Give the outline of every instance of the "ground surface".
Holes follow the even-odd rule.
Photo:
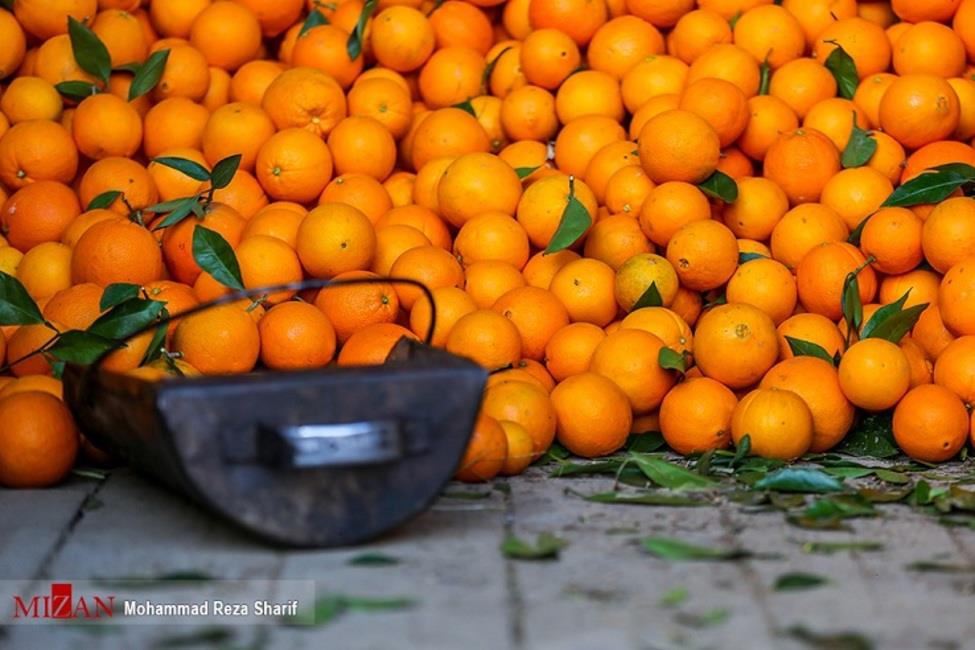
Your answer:
[[[0,647],[21,649],[191,647],[385,649],[601,649],[733,648],[926,649],[975,648],[975,529],[938,525],[930,514],[902,504],[883,505],[878,516],[843,520],[844,530],[811,530],[787,524],[782,511],[721,498],[704,507],[654,507],[586,502],[578,496],[612,489],[613,477],[547,478],[548,466],[489,486],[452,486],[430,511],[383,540],[356,549],[294,552],[268,548],[126,470],[113,470],[104,480],[76,477],[60,489],[30,492],[0,491],[0,578],[50,580],[195,572],[222,578],[315,578],[320,594],[413,599],[412,608],[346,613],[319,627],[205,628],[114,626],[95,631],[88,628],[0,628]],[[725,561],[665,561],[642,550],[638,539],[660,535],[721,549],[749,549],[759,556]],[[533,542],[538,533],[552,533],[568,543],[557,560],[537,561],[513,560],[500,553],[499,544],[511,533]],[[799,571],[829,580],[816,588],[788,591],[774,589],[778,577]],[[815,552],[805,542],[879,542],[883,549]],[[366,567],[348,562],[368,551],[393,564]],[[923,572],[908,566],[919,561],[936,562]]]

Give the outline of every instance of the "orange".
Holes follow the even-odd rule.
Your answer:
[[[621,91],[626,109],[635,114],[653,102],[659,103],[664,101],[664,97],[674,94],[680,95],[686,86],[689,69],[686,63],[675,57],[663,55],[649,55],[629,69],[622,78]],[[640,119],[641,123],[645,123],[647,119]],[[676,104],[667,109],[677,108]],[[674,103],[679,104],[679,96]],[[637,132],[631,126],[631,131]]]
[[[786,63],[772,74],[769,86],[769,94],[785,103],[800,118],[804,118],[815,105],[836,95],[837,85],[832,73],[819,62],[810,58],[799,58]]]
[[[458,46],[469,47],[485,55],[491,47],[494,37],[490,20],[480,9],[471,4],[457,0],[447,0],[434,8],[429,15],[429,22],[435,32],[437,49]]]
[[[576,42],[565,32],[551,28],[535,28],[525,37],[520,50],[520,64],[525,77],[529,83],[551,90],[558,88],[561,84],[581,64],[581,56]]]
[[[559,119],[564,125],[579,117],[587,115],[602,115],[620,121],[624,114],[624,110],[619,81],[607,73],[595,70],[583,70],[572,75],[563,82],[556,93],[556,110]]]
[[[695,331],[694,350],[696,364],[704,375],[717,380],[733,389],[742,389],[756,384],[772,366],[778,358],[779,350],[775,325],[769,316],[756,307],[740,303],[720,305],[706,312],[699,320]]]
[[[605,204],[605,192],[609,179],[619,170],[627,166],[639,166],[635,142],[624,140],[607,143],[592,158],[584,171],[583,178],[593,191],[600,204]]]
[[[521,424],[511,421],[501,421],[500,424],[506,435],[508,454],[501,471],[502,475],[508,476],[520,474],[531,464],[533,457],[533,441],[529,432]]]
[[[446,349],[452,353],[467,357],[489,370],[494,370],[515,364],[521,356],[522,346],[520,334],[515,324],[497,311],[480,309],[461,316],[455,323],[446,338]]]
[[[654,335],[639,329],[621,329],[610,334],[596,347],[591,358],[590,371],[610,378],[626,395],[635,414],[643,414],[656,409],[676,381],[675,372],[663,369],[659,364],[659,352],[665,347],[664,342]]]
[[[695,186],[687,182],[672,181],[661,184],[651,189],[640,209],[639,220],[642,230],[652,242],[660,246],[666,246],[677,231],[691,222],[707,220],[711,218],[711,210],[706,196]]]
[[[680,109],[693,113],[706,120],[718,135],[721,147],[729,146],[742,134],[749,120],[749,114],[746,97],[739,88],[730,82],[720,79],[704,78],[689,84],[682,95],[680,102]]]
[[[692,83],[700,79],[712,77],[729,81],[739,87],[747,98],[758,94],[760,83],[759,61],[748,52],[736,44],[715,44],[698,57],[691,65],[687,82]]]
[[[298,20],[300,16],[305,3],[300,0],[236,0],[241,4],[249,8],[258,18],[264,36],[271,37],[279,35]]]
[[[739,17],[734,26],[734,42],[758,60],[767,61],[772,69],[777,69],[786,63],[803,55],[806,46],[805,35],[801,24],[788,10],[776,5],[763,5],[745,12]]]
[[[412,226],[425,235],[433,245],[446,249],[451,248],[451,239],[449,231],[444,223],[437,214],[430,210],[417,205],[408,205],[391,209],[376,222],[377,229],[396,224]]]
[[[480,413],[475,423],[472,434],[464,454],[460,461],[454,479],[465,482],[477,482],[491,480],[505,467],[508,456],[508,439],[505,431],[496,419]]]
[[[679,18],[669,36],[668,43],[669,52],[689,65],[714,44],[731,43],[733,36],[732,30],[727,19],[713,11],[705,9],[698,9],[685,13]]]
[[[338,176],[328,183],[318,199],[319,204],[326,203],[344,203],[358,209],[364,213],[371,222],[375,223],[393,207],[389,194],[383,185],[373,177],[360,173],[346,173]]]
[[[184,38],[188,36],[194,19],[210,4],[210,0],[153,0],[149,5],[150,16],[153,25],[163,36]]]
[[[421,167],[416,175],[413,185],[413,203],[438,214],[440,213],[438,194],[439,181],[448,167],[457,159],[453,156],[445,156],[432,159]]]
[[[940,275],[925,269],[917,269],[903,274],[886,276],[882,279],[878,295],[878,299],[881,304],[888,304],[897,300],[906,293],[910,292],[904,306],[908,307],[923,303],[937,303],[940,283]]]
[[[487,153],[472,153],[459,157],[446,168],[438,183],[437,198],[442,216],[454,226],[460,227],[479,214],[487,212],[497,212],[513,216],[522,194],[521,182],[513,169],[498,157]]]
[[[261,106],[278,130],[293,127],[302,128],[325,138],[334,127],[347,113],[347,102],[341,86],[328,74],[312,67],[294,67],[280,74],[267,88],[261,101]]]
[[[843,169],[830,179],[823,188],[820,199],[823,205],[833,209],[852,231],[867,217],[877,211],[893,190],[890,180],[879,172],[867,167]]]
[[[24,70],[24,74],[35,75],[47,81],[53,85],[67,81],[82,81],[88,83],[94,83],[98,80],[79,66],[74,58],[69,36],[65,34],[60,34],[46,40],[36,49],[25,55],[24,61],[28,64],[29,68]]]
[[[323,288],[316,297],[314,303],[327,317],[333,327],[339,343],[344,343],[356,332],[372,324],[394,322],[399,312],[399,301],[393,285],[388,283],[352,284],[344,285],[340,282],[347,280],[371,278],[378,280],[380,276],[366,271],[349,271],[335,276],[336,285]]]
[[[811,46],[821,31],[832,23],[841,19],[857,16],[858,3],[854,0],[783,0],[782,6],[799,21],[806,36],[807,43]]]
[[[923,223],[921,239],[924,257],[935,270],[944,273],[954,265],[975,254],[975,200],[967,197],[949,198],[935,206]]]
[[[906,155],[903,146],[888,134],[881,132],[874,132],[873,136],[877,143],[877,149],[868,164],[869,167],[878,171],[889,179],[892,183],[896,183],[900,178],[905,164]]]
[[[71,223],[81,213],[81,208],[75,195],[69,187],[61,183],[52,181],[39,181],[28,185],[14,192],[0,207],[0,225],[8,244],[24,252],[43,242],[60,240]]]
[[[374,19],[372,24],[371,41],[373,54],[382,66],[401,72],[407,72],[417,69],[430,57],[435,47],[435,32],[430,20],[422,13],[413,7],[403,6],[391,6],[382,10]]]
[[[717,167],[720,154],[720,141],[717,133],[704,119],[688,111],[672,110],[661,114],[648,121],[640,132],[639,147],[641,164],[651,180],[657,183],[668,181],[683,181],[691,183],[699,183],[712,174]]]
[[[938,303],[943,321],[949,330],[957,335],[970,335],[975,334],[975,311],[971,311],[975,303],[975,258],[968,258],[951,267],[944,276],[939,291]]]
[[[90,283],[81,283],[62,290],[54,294],[44,307],[43,313],[45,318],[50,321],[57,321],[69,329],[85,330],[101,315],[100,302],[103,289],[97,285]]]
[[[898,78],[894,74],[882,72],[867,77],[861,80],[854,95],[853,100],[860,112],[867,117],[868,124],[879,125],[879,107],[883,97],[889,87]],[[860,124],[862,129],[867,125]]]
[[[463,266],[482,261],[498,261],[510,264],[519,269],[526,265],[530,252],[530,248],[527,234],[519,223],[505,213],[492,211],[483,213],[470,219],[463,224],[458,232],[453,245],[453,251]]]
[[[258,153],[263,145],[275,132],[275,125],[267,114],[259,106],[235,102],[220,107],[212,113],[202,133],[202,151],[208,163],[213,166],[220,160],[236,154],[242,155],[239,168],[246,171],[253,171]]]
[[[571,376],[577,375],[588,371],[594,351],[606,336],[602,328],[587,322],[575,322],[560,329],[550,338],[545,350],[545,364],[548,371],[556,381],[561,381]]]
[[[51,120],[58,120],[62,117],[63,103],[60,95],[53,85],[47,81],[38,77],[29,76],[17,77],[11,81],[0,100],[0,108],[10,124],[36,119]]]
[[[933,363],[927,356],[923,348],[910,336],[905,336],[899,343],[900,348],[904,353],[910,366],[911,374],[910,387],[913,388],[920,385],[933,383]]]
[[[328,147],[320,138],[305,130],[293,127],[278,132],[266,140],[258,151],[255,166],[256,176],[262,187],[275,199],[307,203],[318,197],[325,188],[332,175],[332,157]]]
[[[956,338],[946,327],[942,319],[940,309],[936,303],[926,308],[921,314],[912,332],[912,336],[930,358],[937,359],[946,347]]]
[[[418,78],[420,93],[426,105],[434,109],[449,107],[468,100],[479,94],[486,61],[482,53],[468,47],[459,47],[455,46],[437,50],[422,67]]]
[[[83,213],[73,220],[65,231],[61,241],[73,248],[77,242],[87,229],[96,223],[117,218],[120,214],[107,209],[96,209]],[[11,250],[16,250],[11,247],[7,246]]]
[[[203,190],[205,186],[203,182],[194,179],[173,168],[151,161],[147,167],[149,173],[162,201],[168,201],[193,195]],[[201,152],[195,149],[181,148],[160,151],[160,157],[170,157],[183,158],[198,163],[205,168],[209,167]]]
[[[260,338],[258,326],[247,312],[235,305],[221,305],[182,319],[175,332],[173,340],[173,350],[183,354],[181,358],[204,374],[233,374],[249,372],[255,366],[260,350]]]
[[[480,412],[501,421],[513,421],[524,427],[531,436],[533,443],[532,458],[537,458],[547,450],[555,437],[556,427],[556,412],[551,399],[544,389],[534,383],[522,381],[506,381],[490,387],[485,393]]]
[[[952,24],[954,29],[962,39],[970,56],[975,50],[975,4],[970,0],[962,0],[958,6]],[[950,3],[955,0],[949,0]],[[940,6],[947,8],[943,5]]]
[[[555,97],[545,89],[531,84],[510,91],[503,99],[500,110],[500,116],[504,132],[513,140],[533,140],[546,141],[556,135],[559,126]]]
[[[807,253],[821,243],[846,241],[850,229],[834,210],[818,203],[805,203],[797,206],[785,214],[776,225],[771,234],[771,250],[774,258],[789,267],[795,268]]]
[[[333,357],[335,350],[335,332],[327,317],[313,306],[303,302],[286,302],[273,307],[259,320],[258,327],[261,344],[260,357],[263,364],[269,368],[277,370],[290,370],[321,367],[326,365]]]
[[[691,352],[693,339],[690,327],[683,317],[672,310],[662,307],[644,307],[633,311],[620,322],[620,329],[637,329],[645,331],[657,337],[668,347],[679,353]]]
[[[777,326],[793,314],[797,300],[796,282],[792,274],[784,265],[774,260],[761,258],[751,260],[740,266],[728,282],[726,296],[729,303],[746,303],[757,307],[770,316]]]
[[[840,171],[840,157],[836,146],[822,133],[812,129],[801,128],[784,135],[769,148],[764,163],[765,176],[784,190],[792,204],[806,203],[817,201],[829,180]]]
[[[198,301],[190,286],[166,280],[151,283],[142,287],[146,297],[153,300],[164,302],[171,317],[178,315],[198,305]],[[179,318],[169,321],[168,330],[168,336],[170,340],[179,322]],[[55,302],[56,296],[51,302]]]
[[[772,144],[783,134],[794,130],[799,127],[798,117],[791,107],[780,98],[770,95],[763,95],[749,98],[747,103],[749,114],[748,122],[737,143],[743,152],[754,160],[763,160]]]
[[[881,208],[869,218],[861,234],[860,246],[865,255],[874,258],[872,264],[875,269],[886,274],[901,274],[912,270],[925,258],[922,249],[922,230],[924,223],[911,211],[905,208]]]
[[[396,344],[403,338],[416,339],[414,334],[402,326],[391,323],[376,323],[359,330],[352,335],[345,343],[340,351],[337,361],[339,366],[376,365],[382,365],[385,361]]]
[[[969,405],[975,404],[975,337],[967,335],[958,338],[947,345],[935,361],[933,379],[936,384],[947,389],[956,395],[964,402]]]
[[[706,291],[717,288],[729,280],[738,266],[738,246],[734,233],[728,228],[715,220],[701,220],[689,223],[681,227],[670,239],[667,245],[666,257],[676,272],[681,284],[691,290]]]
[[[350,116],[369,117],[378,121],[396,138],[402,138],[409,128],[412,117],[412,107],[409,92],[394,81],[388,79],[377,78],[356,81],[348,95],[348,108]]]
[[[939,141],[923,146],[908,157],[900,179],[902,183],[917,176],[926,170],[946,163],[959,162],[975,165],[975,149],[965,143],[950,141]]]
[[[261,26],[256,16],[249,8],[238,3],[225,0],[217,0],[200,12],[193,21],[189,36],[190,43],[202,52],[209,64],[230,71],[235,70],[246,62],[256,57],[261,45]]]
[[[557,433],[559,442],[576,455],[588,458],[611,454],[623,446],[630,432],[633,416],[625,393],[610,380],[596,373],[588,372],[567,378],[558,384],[552,392],[551,398],[557,420]]]
[[[908,149],[916,149],[933,142],[947,138],[956,130],[960,117],[960,107],[957,94],[946,80],[932,75],[911,74],[900,77],[891,84],[880,103],[879,112],[879,126]]]
[[[813,313],[800,313],[786,319],[777,327],[780,359],[787,359],[795,357],[786,338],[787,337],[819,345],[832,356],[845,350],[845,344],[842,334],[834,322],[822,315]]]
[[[605,146],[613,142],[625,140],[626,132],[617,121],[604,115],[587,115],[576,118],[562,128],[555,140],[555,163],[559,170],[567,174],[582,177],[594,155]]]
[[[63,385],[60,380],[44,375],[30,375],[17,379],[9,377],[7,382],[0,391],[0,399],[19,393],[28,392],[36,392],[47,393],[63,401]]]
[[[816,453],[824,452],[835,446],[842,440],[853,424],[855,416],[855,409],[842,392],[837,371],[832,365],[819,358],[807,356],[791,357],[781,362],[772,368],[761,381],[760,388],[773,388],[791,391],[800,396],[809,408],[813,421],[813,438],[810,451]]]
[[[581,47],[589,43],[595,33],[608,19],[606,4],[595,0],[532,0],[529,4],[529,19],[532,29],[537,30],[548,28],[557,28],[573,39],[575,43]]]
[[[607,73],[619,80],[635,65],[649,56],[662,53],[664,49],[664,40],[659,31],[654,25],[638,16],[626,15],[613,18],[601,26],[593,35],[587,47],[587,59],[591,69]]]
[[[261,185],[252,173],[242,170],[237,170],[228,185],[214,192],[214,201],[222,203],[234,209],[245,219],[249,219],[268,205],[268,197]]]
[[[13,10],[14,16],[26,31],[39,39],[44,40],[56,35],[67,33],[68,16],[84,23],[89,23],[96,13],[97,5],[96,0],[57,0],[53,2],[37,0],[19,0]]]
[[[432,290],[436,319],[432,336],[430,343],[437,347],[444,347],[449,333],[460,318],[478,309],[473,299],[462,289],[455,287],[443,287]],[[425,340],[429,332],[432,311],[430,307],[430,301],[425,298],[418,299],[410,311],[410,329],[418,336]]]
[[[66,329],[62,324],[51,322],[51,328],[46,324],[27,325],[18,327],[8,337],[6,341],[6,358],[12,374],[17,377],[22,377],[30,375],[52,375],[52,368],[50,363],[44,355],[34,353],[52,343],[57,333]]]
[[[267,286],[300,282],[303,276],[302,268],[296,253],[289,245],[279,239],[264,235],[255,235],[241,242],[235,250],[245,287],[251,289]],[[264,299],[272,305],[289,299],[295,295],[296,290],[274,292]]]
[[[949,84],[958,96],[960,111],[959,123],[951,137],[960,140],[970,140],[975,134],[975,81],[969,78],[949,78]]]
[[[124,194],[114,201],[108,208],[126,216],[131,210],[143,210],[149,206],[158,202],[159,195],[154,182],[144,166],[133,160],[120,157],[102,158],[90,166],[82,176],[77,188],[78,196],[83,206],[86,206],[97,196],[107,191],[120,191]]]
[[[218,233],[233,247],[239,243],[245,222],[236,210],[220,203],[212,203],[202,219],[191,217],[165,229],[162,238],[162,249],[166,265],[173,279],[186,284],[192,284],[200,273],[200,268],[195,261],[192,251],[192,242],[196,226],[201,225]]]
[[[464,281],[464,289],[478,307],[483,309],[491,308],[500,297],[509,291],[526,286],[526,281],[517,268],[505,262],[492,260],[486,260],[469,265],[466,269]]]
[[[575,197],[583,206],[592,218],[596,213],[597,202],[590,188],[582,181],[578,179],[571,181],[569,176],[559,173],[555,173],[536,181],[526,189],[517,207],[517,220],[525,230],[532,244],[539,248],[546,248],[559,225],[567,203],[571,185]]]
[[[623,213],[600,218],[593,227],[586,239],[584,250],[585,256],[604,263],[614,272],[628,259],[636,254],[652,252],[654,248],[643,232],[637,219],[629,214]],[[636,170],[641,169],[634,166]]]
[[[358,209],[341,203],[324,203],[309,212],[298,228],[296,251],[305,270],[314,277],[332,277],[344,271],[368,269],[374,255],[376,242],[375,231],[369,219]]]
[[[71,263],[71,276],[74,283],[90,282],[103,286],[120,282],[127,282],[141,285],[160,279],[163,274],[163,261],[158,242],[148,230],[124,218],[117,218],[94,224],[83,234],[74,247]]]
[[[91,25],[92,30],[106,46],[110,55],[112,67],[116,67],[135,62],[140,63],[144,61],[148,53],[148,41],[139,20],[131,13],[118,9],[103,7],[101,12],[97,15]]]
[[[412,248],[431,245],[430,240],[419,230],[411,226],[400,224],[395,224],[376,229],[376,250],[370,270],[380,275],[388,275],[393,263],[404,252]]]
[[[814,55],[820,63],[824,63],[829,55],[837,46],[841,46],[854,61],[860,78],[884,71],[889,67],[891,59],[891,45],[882,27],[860,17],[849,17],[835,21],[820,32],[813,47]]]
[[[854,344],[845,352],[839,366],[839,380],[844,393],[853,404],[866,410],[880,411],[894,406],[908,390],[910,383],[910,368],[907,358],[897,345],[886,340],[875,338],[868,338]]]
[[[769,239],[778,223],[789,209],[789,200],[784,191],[772,181],[759,177],[748,177],[738,180],[738,197],[734,202],[726,206],[723,215],[724,222],[737,237],[747,238],[764,241]]]
[[[853,101],[841,98],[829,98],[818,102],[810,108],[803,120],[802,125],[804,129],[814,129],[824,134],[836,145],[837,149],[841,151],[845,150],[852,132],[854,118],[859,126],[863,128],[868,128],[870,124],[866,115]]]
[[[390,198],[393,207],[400,207],[408,205],[412,202],[412,196],[415,179],[415,174],[405,171],[395,171],[383,182],[383,186],[386,190]]]
[[[522,287],[511,290],[500,297],[492,306],[492,310],[502,315],[514,324],[520,336],[521,342],[521,356],[529,359],[538,360],[543,359],[546,345],[554,333],[569,323],[569,313],[559,299],[550,291],[534,287]]]
[[[207,96],[211,83],[211,73],[206,60],[202,52],[182,39],[168,39],[155,42],[149,50],[153,53],[168,48],[170,52],[162,75],[151,96],[157,100],[175,97],[183,97],[195,101],[201,101]]]
[[[965,444],[968,438],[970,425],[969,416],[964,404],[954,394],[938,385],[929,384],[914,388],[904,396],[894,411],[893,424],[894,438],[900,448],[912,458],[926,462],[940,462],[948,460],[955,456]]]
[[[685,455],[726,448],[731,443],[731,419],[738,401],[733,392],[719,382],[709,378],[702,377],[686,381],[673,388],[662,401],[660,408],[660,430],[669,446],[677,453]]]
[[[859,249],[846,242],[829,242],[817,246],[804,256],[796,269],[799,300],[806,310],[824,315],[833,320],[838,320],[842,315],[842,291],[847,275],[862,267],[857,277],[860,297],[863,304],[870,303],[876,293],[877,285],[876,275],[872,267],[866,265],[866,259]]]
[[[675,300],[679,285],[678,276],[673,266],[666,258],[650,253],[634,255],[616,270],[615,291],[616,301],[624,311],[630,311],[651,285],[655,284],[664,306],[668,306]]]
[[[13,191],[37,181],[49,180],[67,183],[72,182],[78,167],[78,150],[69,132],[58,123],[46,120],[33,120],[13,125],[0,138],[0,182],[4,183],[9,190]]]
[[[743,397],[734,410],[731,422],[732,437],[736,446],[740,446],[745,436],[749,437],[750,453],[764,458],[771,458],[789,461],[797,459],[809,450],[814,440],[814,422],[810,410],[802,398],[792,391],[773,388],[757,388]]]
[[[469,153],[490,151],[490,142],[487,134],[476,118],[466,111],[458,108],[449,107],[433,111],[423,119],[413,134],[411,161],[415,170],[419,170],[428,162],[436,158],[448,156],[458,156]]]
[[[50,297],[56,293],[71,286],[71,267],[72,249],[66,245],[58,242],[45,242],[32,248],[24,255],[17,268],[17,277],[35,300],[41,300]]]
[[[461,286],[464,281],[464,272],[458,261],[448,252],[436,246],[420,246],[406,251],[394,262],[390,270],[390,278],[411,279],[422,283],[430,289],[449,286]],[[395,286],[402,307],[410,310],[414,304],[422,295],[421,289],[412,285],[403,283]]]
[[[893,66],[898,75],[919,74],[929,74],[946,78],[959,76],[966,68],[966,51],[962,39],[949,27],[936,22],[923,21],[906,28],[903,34],[897,40],[893,52]]]
[[[378,121],[370,117],[353,117],[342,119],[328,135],[328,146],[333,157],[336,171],[341,174],[352,173],[362,173],[381,181],[393,170],[396,157],[396,145],[391,133]]]
[[[0,484],[13,488],[42,488],[59,483],[67,476],[74,464],[78,449],[79,434],[68,408],[57,398],[45,392],[30,391],[14,394],[0,400],[0,415],[5,423],[0,439]]]
[[[3,36],[4,45],[0,52],[0,79],[8,77],[17,70],[24,58],[26,50],[26,38],[23,30],[17,19],[9,11],[0,11],[0,32]]]
[[[250,61],[242,65],[232,77],[229,89],[229,101],[242,102],[259,105],[266,89],[275,78],[284,71],[285,67],[277,61],[263,60],[258,59]]]
[[[141,120],[134,108],[124,100],[111,94],[104,93],[85,98],[78,106],[74,114],[72,132],[79,151],[89,157],[96,160],[111,156],[130,157],[138,150],[142,142],[143,129]]]

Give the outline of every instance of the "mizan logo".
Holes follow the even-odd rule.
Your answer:
[[[14,596],[14,618],[47,619],[87,619],[110,618],[114,615],[115,596],[83,596],[73,597],[73,583],[52,583],[49,595],[36,595],[26,600],[19,596]]]

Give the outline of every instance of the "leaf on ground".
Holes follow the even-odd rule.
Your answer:
[[[855,632],[823,633],[813,631],[801,625],[791,627],[782,634],[802,643],[811,650],[873,650],[874,646],[867,638],[860,634]]]
[[[357,555],[349,559],[347,563],[353,566],[363,566],[367,567],[388,566],[399,564],[400,560],[393,556],[387,554],[375,552],[370,552]]]
[[[822,471],[831,476],[843,479],[855,479],[867,477],[873,475],[875,470],[871,468],[859,467],[844,467],[825,467]]]
[[[223,626],[211,626],[188,632],[164,636],[153,643],[152,648],[210,647],[225,646],[234,639],[234,632],[231,628]]]
[[[682,490],[709,489],[716,487],[716,482],[709,478],[702,476],[683,467],[674,464],[668,461],[645,454],[630,452],[629,456],[641,471],[654,483],[665,488]]]
[[[511,559],[526,560],[550,560],[557,559],[561,550],[567,546],[568,542],[549,533],[542,533],[537,536],[534,545],[514,535],[509,534],[501,543],[500,550],[504,556]]]
[[[674,615],[674,621],[683,626],[700,629],[718,625],[725,622],[730,616],[730,612],[724,608],[717,608],[701,613],[696,613],[680,612]]]
[[[778,576],[772,588],[776,591],[791,591],[811,589],[827,584],[829,580],[821,576],[814,574],[802,572],[790,572]]]
[[[885,482],[896,484],[908,484],[912,481],[909,477],[903,473],[881,468],[874,471],[874,475],[879,479]]]
[[[884,544],[880,542],[870,541],[834,542],[814,541],[802,543],[801,548],[802,552],[808,554],[822,554],[829,555],[845,551],[875,552],[884,550]]]
[[[652,453],[662,448],[665,444],[662,434],[658,431],[648,431],[630,435],[626,443],[624,448],[628,451],[640,453]]]
[[[695,561],[724,561],[735,560],[750,557],[751,553],[742,549],[735,549],[708,547],[690,543],[679,539],[663,537],[648,537],[640,540],[641,547],[647,552],[659,558],[670,561],[690,560]]]
[[[346,612],[366,612],[393,611],[413,608],[417,603],[416,599],[409,597],[361,597],[332,594],[318,598],[313,606],[312,622],[305,613],[283,619],[284,624],[310,624],[317,627],[321,627],[329,624]]]
[[[674,607],[686,601],[689,595],[689,591],[686,587],[678,585],[666,591],[661,597],[658,602],[658,605],[662,607]]]
[[[923,572],[952,573],[968,573],[975,572],[975,565],[967,564],[960,564],[937,561],[916,561],[909,564],[905,567],[908,571]]]
[[[108,476],[108,471],[96,468],[80,467],[76,467],[71,470],[71,474],[85,478],[101,481],[105,480]]]
[[[666,494],[655,491],[651,492],[632,494],[633,493],[606,492],[589,495],[581,495],[584,500],[592,502],[629,505],[666,506],[702,506],[711,505],[710,501],[684,495]]]
[[[582,462],[578,463],[568,462],[560,464],[547,475],[552,478],[560,478],[572,476],[600,474],[606,474],[613,475],[618,471],[624,461],[617,458],[591,462]]]
[[[873,503],[891,503],[903,501],[912,494],[913,489],[910,485],[892,489],[861,488],[856,492],[863,498]]]
[[[864,415],[847,435],[844,441],[837,451],[854,456],[862,456],[876,458],[888,458],[898,455],[899,451],[893,440],[892,423],[892,414],[888,412]]]
[[[771,473],[756,483],[755,488],[788,492],[814,493],[841,492],[844,488],[842,483],[834,477],[816,469],[797,467],[786,467]]]

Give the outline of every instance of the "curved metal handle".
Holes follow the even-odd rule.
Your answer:
[[[328,424],[309,424],[269,428],[262,427],[258,440],[258,454],[263,463],[290,468],[312,468],[368,465],[390,462],[401,459],[405,453],[401,427],[395,420]]]

